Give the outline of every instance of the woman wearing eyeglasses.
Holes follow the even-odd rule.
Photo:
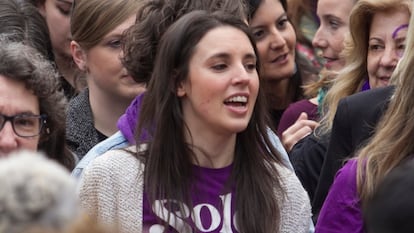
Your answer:
[[[73,156],[65,148],[64,134],[65,110],[65,97],[59,90],[58,82],[56,78],[57,74],[51,63],[46,60],[34,49],[20,43],[12,42],[0,38],[0,82],[0,157],[6,156],[11,152],[21,149],[34,150],[39,150],[44,152],[51,158],[57,161],[69,169],[73,168],[74,164]]]

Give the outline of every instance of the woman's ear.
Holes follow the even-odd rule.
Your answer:
[[[186,79],[179,81],[178,82],[179,76],[179,72],[176,70],[175,69],[172,73],[172,78],[174,85],[175,83],[174,88],[176,89],[175,92],[178,97],[182,97],[186,95],[187,93],[187,89],[186,91],[187,85]]]
[[[183,97],[185,96],[187,92],[186,91],[186,81],[184,80],[180,82],[179,81],[177,88],[176,93],[178,97]]]
[[[36,6],[38,10],[38,11],[45,19],[46,15],[46,11],[45,6],[46,2],[40,3],[42,1],[37,1]]]
[[[79,69],[83,71],[87,71],[87,57],[85,52],[81,47],[76,41],[71,41],[70,46],[72,56],[74,61],[77,65]]]

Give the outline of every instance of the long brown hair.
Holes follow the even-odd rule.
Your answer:
[[[185,134],[186,126],[183,118],[180,100],[176,93],[179,84],[188,77],[189,62],[199,41],[212,29],[223,26],[231,26],[245,33],[248,37],[256,53],[255,43],[246,24],[239,18],[220,12],[210,14],[203,11],[194,11],[182,17],[168,29],[161,40],[148,90],[144,97],[136,139],[138,147],[148,142],[142,140],[139,136],[147,129],[151,138],[146,152],[136,156],[145,162],[145,188],[151,202],[158,200],[177,200],[191,207],[189,188],[193,181],[192,167],[194,159],[193,146],[185,141]],[[280,219],[279,204],[275,197],[275,189],[283,193],[279,179],[278,172],[273,165],[281,161],[279,154],[271,144],[268,134],[268,120],[262,93],[259,89],[259,95],[250,122],[245,130],[237,134],[234,163],[229,182],[235,186],[238,228],[242,233],[253,232],[261,233],[270,232],[278,232]],[[171,214],[173,202],[169,201],[169,206]],[[180,209],[183,213],[183,205]]]

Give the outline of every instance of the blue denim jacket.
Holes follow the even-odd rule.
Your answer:
[[[76,166],[72,172],[72,176],[78,179],[81,175],[83,171],[90,162],[97,157],[103,154],[107,151],[114,149],[124,148],[130,146],[128,141],[120,131],[117,131],[116,133],[105,140],[99,143],[92,148],[80,161]],[[272,142],[275,147],[279,152],[285,165],[293,171],[293,168],[291,164],[287,153],[279,139],[271,130],[269,130],[270,138]]]
[[[130,146],[128,141],[120,131],[117,131],[117,132],[108,138],[106,140],[102,141],[96,145],[90,150],[88,152],[79,162],[73,170],[71,175],[76,178],[79,179],[81,176],[83,171],[92,160],[110,150],[115,149],[124,148]]]

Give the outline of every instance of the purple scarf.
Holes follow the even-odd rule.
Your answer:
[[[117,123],[117,127],[128,141],[131,144],[135,144],[134,131],[135,133],[138,118],[144,94],[143,92],[142,94],[138,95],[131,103],[126,110],[126,111],[119,119]]]
[[[366,79],[362,87],[361,91],[371,90],[370,89],[369,79]]]

